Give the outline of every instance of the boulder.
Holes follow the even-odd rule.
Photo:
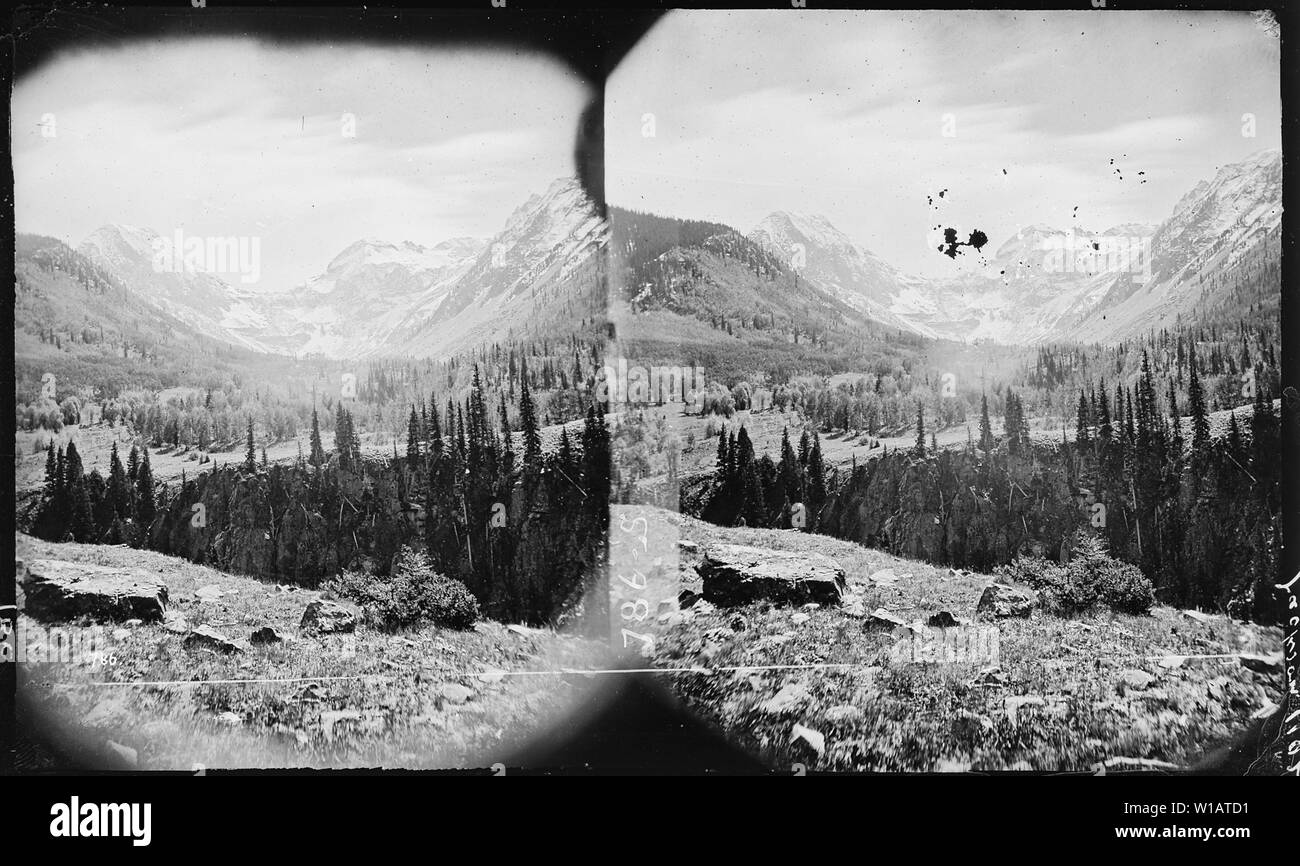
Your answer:
[[[703,579],[702,598],[715,604],[734,605],[766,600],[782,604],[839,603],[845,586],[845,571],[833,560],[819,553],[794,553],[730,544],[719,544],[706,549],[702,563],[695,568]]]
[[[354,632],[357,622],[357,616],[351,609],[337,602],[318,600],[309,603],[304,612],[300,625],[301,630],[322,633]]]
[[[167,589],[161,582],[140,569],[111,567],[38,558],[28,565],[24,588],[26,599],[26,613],[38,619],[51,620],[66,620],[86,615],[96,620],[123,621],[133,619],[149,622],[162,620],[166,611]]]
[[[950,612],[945,610],[941,610],[928,618],[927,625],[934,628],[947,628],[956,627],[959,623],[956,617]]]
[[[1268,655],[1253,653],[1241,653],[1239,659],[1241,665],[1257,673],[1277,675],[1283,673],[1283,657],[1281,652]]]
[[[1031,590],[1017,588],[1003,583],[991,583],[984,591],[977,604],[977,613],[986,617],[1000,618],[1013,617],[1028,617],[1033,609],[1039,603],[1037,594]]]
[[[1118,690],[1121,695],[1131,691],[1143,691],[1149,688],[1155,680],[1154,676],[1147,672],[1139,669],[1128,669],[1121,672]]]
[[[190,649],[204,648],[227,654],[232,653],[239,653],[243,650],[229,638],[206,625],[200,625],[193,629],[184,641],[185,648]]]
[[[283,642],[284,638],[276,628],[272,626],[264,626],[253,632],[250,638],[250,642],[255,645],[263,645]]]

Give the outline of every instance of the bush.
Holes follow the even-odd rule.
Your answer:
[[[383,630],[390,631],[416,626],[427,622],[447,628],[468,629],[480,616],[477,602],[464,583],[444,576],[434,570],[425,552],[404,547],[394,560],[391,576],[386,578],[361,572],[345,571],[326,586],[337,595],[352,599],[360,606],[367,620]]]
[[[997,569],[997,573],[1013,581],[1025,584],[1037,591],[1046,610],[1061,616],[1086,612],[1101,604],[1123,614],[1147,615],[1155,601],[1152,585],[1136,566],[1119,561],[1110,556],[1103,541],[1095,536],[1085,536],[1078,544],[1068,564],[1061,565],[1038,556],[1021,556],[1010,564]]]

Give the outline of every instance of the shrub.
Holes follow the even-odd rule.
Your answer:
[[[1110,556],[1103,541],[1095,536],[1086,536],[1080,540],[1068,564],[1061,565],[1037,556],[1021,556],[1010,564],[997,569],[997,573],[1013,581],[1025,584],[1037,591],[1046,610],[1061,616],[1086,612],[1101,604],[1118,612],[1136,615],[1147,614],[1155,601],[1152,585],[1136,566],[1119,561]]]
[[[337,595],[352,599],[359,604],[368,621],[387,631],[416,626],[427,622],[449,628],[466,629],[472,626],[479,616],[478,603],[463,582],[436,573],[425,551],[404,547],[395,558],[390,577],[386,578],[361,572],[345,571],[326,586]]]

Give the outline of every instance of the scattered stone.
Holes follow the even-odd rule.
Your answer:
[[[263,645],[283,642],[284,638],[276,628],[272,626],[264,626],[253,632],[250,638],[250,642],[255,645]]]
[[[125,621],[124,626],[132,628],[137,627],[143,625],[143,620],[139,618],[132,618]]]
[[[131,636],[131,630],[127,628],[118,628],[113,630],[112,635],[115,641],[124,641]]]
[[[164,617],[163,622],[163,626],[166,631],[178,634],[187,634],[190,630],[190,624],[187,618],[182,614],[176,611],[169,611]]]
[[[661,615],[675,612],[678,608],[676,599],[670,599],[661,599],[658,604],[656,613]]]
[[[204,648],[227,654],[243,652],[241,648],[227,637],[206,625],[201,625],[194,628],[184,640],[184,645],[186,649]]]
[[[108,739],[106,742],[106,750],[119,761],[131,767],[136,767],[138,764],[138,754],[136,750]]]
[[[1148,672],[1136,669],[1127,669],[1120,674],[1119,693],[1123,695],[1130,691],[1144,691],[1154,683],[1155,677]]]
[[[1269,655],[1250,653],[1244,653],[1239,656],[1240,663],[1249,670],[1263,674],[1281,674],[1283,667],[1283,659],[1281,652]]]
[[[85,615],[97,620],[123,621],[133,619],[148,622],[163,620],[168,596],[166,586],[139,569],[110,567],[45,559],[38,559],[29,564],[24,586],[26,613],[38,619],[68,620]]]
[[[1037,594],[1030,590],[1025,590],[998,583],[992,583],[986,587],[977,604],[977,613],[996,618],[1017,617],[1028,617],[1038,602]]]
[[[997,666],[982,668],[975,680],[975,685],[992,686],[1000,686],[1005,684],[1006,680],[1005,676]]]
[[[900,627],[909,628],[908,623],[900,617],[884,608],[878,608],[868,616],[866,626],[869,628],[881,628],[894,629]]]
[[[815,610],[820,609],[821,605],[816,602],[810,602],[802,606],[804,610],[812,611]]]
[[[1159,659],[1158,664],[1163,668],[1167,670],[1172,670],[1181,667],[1187,660],[1187,656],[1175,655],[1168,655]]]
[[[1212,618],[1211,616],[1197,610],[1181,610],[1182,615],[1201,623],[1209,622]]]
[[[833,560],[820,553],[794,553],[730,544],[719,544],[706,550],[703,561],[696,569],[703,579],[703,595],[706,600],[723,605],[743,604],[760,600],[768,600],[782,604],[801,604],[811,601],[839,604],[845,585],[844,570]]]
[[[759,705],[758,709],[762,712],[767,714],[778,715],[794,709],[806,702],[809,697],[805,686],[795,683],[789,683],[781,688],[776,695]]]
[[[689,608],[696,604],[700,599],[699,595],[689,590],[683,590],[679,593],[678,600],[678,605],[680,609],[684,610]]]
[[[737,632],[746,630],[748,627],[748,621],[746,617],[740,614],[737,614],[730,618],[728,624],[731,630]]]
[[[678,541],[679,549],[685,552],[692,553],[698,552],[698,544],[683,539]]]
[[[484,671],[477,675],[479,680],[491,684],[500,683],[504,678],[507,672],[499,669],[492,668]]]
[[[301,630],[328,633],[351,632],[355,630],[357,618],[353,611],[341,604],[330,601],[317,600],[309,603],[304,612],[300,625]]]
[[[232,726],[237,726],[243,723],[242,717],[238,714],[231,711],[227,711],[219,714],[216,719],[224,724]]]
[[[811,617],[806,613],[796,613],[792,615],[791,620],[795,625],[801,625],[809,621]]]
[[[802,740],[810,745],[820,757],[825,752],[825,739],[824,735],[813,729],[797,723],[792,726],[791,738],[790,742],[793,743]]]
[[[892,586],[896,583],[898,579],[896,574],[891,569],[882,569],[871,574],[868,579],[874,584],[887,587]]]
[[[463,685],[455,683],[445,683],[440,689],[440,693],[443,699],[454,704],[464,704],[471,698],[474,693],[471,689]]]
[[[196,597],[202,602],[214,602],[226,593],[219,587],[215,585],[205,585],[195,592]]]
[[[953,614],[946,610],[942,610],[928,618],[927,625],[936,628],[950,628],[958,625],[958,620]]]

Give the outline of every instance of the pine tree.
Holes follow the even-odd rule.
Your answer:
[[[925,456],[926,450],[924,423],[924,411],[923,406],[918,400],[917,407],[916,432],[916,440],[914,450],[915,455],[922,457]]]
[[[809,486],[809,499],[814,509],[819,508],[826,498],[827,492],[824,465],[819,436],[814,431],[808,464]]]
[[[108,496],[112,504],[116,516],[124,519],[130,516],[131,504],[130,485],[118,453],[116,442],[111,447],[110,460],[110,472],[108,484]]]
[[[246,449],[244,465],[247,470],[252,471],[256,469],[256,450],[254,436],[254,423],[251,415],[248,420]]]
[[[133,483],[137,480],[140,463],[140,458],[137,446],[133,444],[128,456],[127,471],[127,477]]]
[[[142,531],[147,531],[153,520],[156,512],[156,506],[154,489],[148,449],[143,449],[138,475],[136,481],[136,521],[140,526]]]
[[[47,447],[47,452],[44,481],[46,493],[52,495],[57,485],[57,463],[54,443],[52,438]],[[116,443],[113,444],[113,454],[115,460],[116,458]]]
[[[312,416],[312,422],[310,442],[310,456],[309,461],[312,466],[318,468],[324,465],[326,460],[321,438],[317,410],[313,407]]]
[[[1088,405],[1083,390],[1080,391],[1077,413],[1076,434],[1076,443],[1081,447],[1088,445],[1090,441],[1090,435],[1088,423]]]
[[[524,441],[524,449],[523,460],[525,469],[529,471],[537,471],[540,466],[541,454],[541,442],[535,410],[528,381],[526,377],[521,380],[520,399],[520,419]],[[521,367],[526,372],[526,363]]]
[[[989,415],[988,406],[987,395],[983,394],[981,398],[981,406],[980,429],[979,447],[987,453],[992,450],[994,443]]]
[[[1199,376],[1195,350],[1196,340],[1188,340],[1188,359],[1189,377],[1188,394],[1192,419],[1192,444],[1194,452],[1203,453],[1209,442],[1209,422],[1204,392]]]
[[[418,467],[421,459],[420,448],[420,423],[414,406],[412,403],[408,421],[406,456],[408,468],[414,469]]]

